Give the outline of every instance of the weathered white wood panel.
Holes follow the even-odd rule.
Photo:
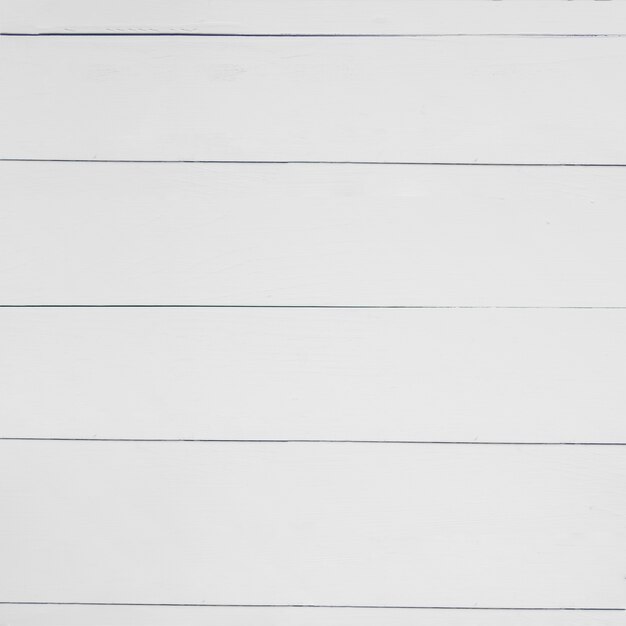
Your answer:
[[[625,33],[626,5],[622,2],[561,2],[510,0],[505,2],[454,0],[447,1],[393,0],[213,0],[179,0],[175,3],[146,0],[114,0],[87,3],[82,0],[3,0],[2,30],[6,32],[120,32],[247,33],[360,34],[365,33],[481,34],[485,33],[574,34],[588,34]]]
[[[626,122],[624,118],[626,38],[272,38],[88,37],[34,38],[8,37],[1,41],[0,81],[5,89],[0,105],[2,158],[80,159],[138,159],[386,161],[469,162],[626,163]]]
[[[279,165],[0,163],[3,203],[0,232],[0,304],[192,304],[530,306],[626,306],[626,177],[620,168],[480,168],[421,166]]]
[[[47,600],[111,602],[554,607],[623,607],[624,568],[622,547],[626,538],[624,487],[626,456],[622,449],[473,447],[305,444],[180,444],[1,442],[1,498],[5,512],[0,521],[0,585],[4,598],[14,601]]]
[[[499,610],[387,610],[299,608],[295,609],[275,608],[256,609],[252,608],[159,607],[63,606],[0,606],[0,619],[13,626],[84,626],[90,624],[112,626],[202,626],[215,623],[221,626],[249,626],[251,622],[258,625],[285,626],[380,626],[486,626],[600,626],[624,626],[624,612],[521,611]]]
[[[625,447],[619,446],[426,445],[422,444],[10,441],[5,438],[322,439],[464,442],[626,442],[626,310],[136,308],[4,309],[0,313],[0,623],[54,626],[78,624],[375,625],[518,626],[615,625],[625,614],[585,609],[624,607]],[[626,163],[625,85],[626,37],[535,37],[534,35],[625,35],[626,3],[213,0],[79,2],[75,0],[4,0],[0,30],[30,32],[312,34],[322,38],[3,37],[0,43],[0,159],[463,162],[468,163]],[[622,168],[185,164],[4,163],[0,163],[0,304],[387,305],[469,307],[626,307],[623,199],[626,185]],[[13,602],[100,602],[485,607],[481,610],[79,606],[19,606]],[[409,38],[327,38],[325,34],[447,35]]]
[[[36,437],[443,440],[447,441],[626,442],[626,316],[622,310],[442,310],[180,309],[78,309],[1,309],[0,416],[3,436]]]

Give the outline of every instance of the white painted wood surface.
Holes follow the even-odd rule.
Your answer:
[[[93,159],[386,161],[557,163],[626,163],[626,125],[624,121],[626,38],[308,38],[54,37],[32,38],[8,37],[0,41],[3,60],[0,78],[6,90],[0,103],[3,158]]]
[[[1,442],[1,499],[10,514],[4,517],[0,547],[6,567],[0,568],[0,589],[15,601],[32,599],[101,602],[558,607],[622,607],[624,591],[623,543],[625,539],[623,481],[626,459],[622,449],[437,446],[302,444],[172,444]]]
[[[0,175],[0,625],[7,626],[245,625],[336,626],[559,626],[624,623],[625,446],[558,443],[626,443],[626,319],[623,167],[471,166],[477,163],[626,164],[625,84],[626,2],[352,0],[108,0],[2,0],[0,32],[78,35],[0,37],[0,160]],[[17,441],[8,439],[299,439],[437,441],[447,444],[207,442]],[[443,309],[153,308],[158,304],[456,307]],[[168,603],[450,607],[429,609],[161,606]],[[40,163],[34,160],[278,161],[282,164]],[[467,163],[462,166],[284,164],[290,161]],[[138,304],[147,308],[5,308],[9,305]],[[86,37],[82,34],[222,34],[217,37]]]
[[[3,0],[2,28],[3,32],[91,32],[112,33],[119,32],[244,33],[361,34],[366,33],[389,34],[491,34],[496,33],[519,34],[625,34],[626,3],[616,0],[609,2],[578,1],[574,2],[513,0],[498,2],[487,0],[212,0],[178,0],[175,4],[150,0],[113,0],[87,3],[81,0]]]
[[[557,442],[626,442],[626,315],[620,310],[355,310],[266,309],[147,309],[0,309],[3,349],[0,355],[0,409],[5,437],[42,437],[288,439],[358,439]]]
[[[626,306],[626,177],[621,168],[558,168],[312,165],[0,163],[0,180],[4,198],[0,234],[0,304],[201,304],[483,306]]]
[[[379,626],[476,626],[572,626],[624,626],[624,612],[521,611],[499,610],[480,611],[474,610],[414,610],[322,609],[316,608],[276,609],[180,607],[48,606],[3,606],[0,610],[6,622],[11,625],[48,626],[83,626],[89,624],[116,626],[205,626],[209,623],[224,626],[246,626],[250,623],[275,626]]]

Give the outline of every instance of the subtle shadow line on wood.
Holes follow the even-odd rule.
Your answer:
[[[352,161],[346,160],[342,161],[322,160],[198,160],[184,159],[180,160],[156,159],[69,159],[21,158],[0,158],[0,162],[27,162],[50,163],[108,163],[131,164],[219,164],[242,165],[353,165],[392,166],[460,166],[483,167],[620,167],[626,167],[626,163],[549,163],[495,162],[436,162],[414,161]]]
[[[195,607],[218,608],[283,608],[288,609],[303,608],[338,609],[396,609],[405,610],[433,610],[518,611],[626,611],[626,608],[614,607],[502,607],[480,606],[423,606],[401,605],[342,605],[320,604],[228,604],[206,603],[135,603],[113,602],[65,602],[43,601],[0,601],[0,605],[58,606],[106,606],[129,607]]]
[[[221,38],[436,38],[479,37],[534,38],[621,38],[626,37],[625,33],[230,33],[218,32],[214,33],[198,32],[180,32],[176,31],[166,32],[88,32],[70,32],[56,31],[54,32],[1,32],[0,36],[13,37],[198,37]]]
[[[574,310],[626,310],[626,306],[565,306],[481,305],[282,305],[224,304],[0,304],[0,308],[170,308],[175,309],[196,308],[219,309],[318,309],[341,310],[384,310],[388,309],[427,310]]]
[[[427,445],[470,445],[513,446],[625,446],[626,442],[578,442],[572,441],[554,442],[498,441],[458,441],[436,440],[385,440],[363,439],[239,439],[175,438],[98,438],[42,437],[0,437],[0,441],[11,441],[70,442],[157,443],[231,443],[254,444],[340,444]]]

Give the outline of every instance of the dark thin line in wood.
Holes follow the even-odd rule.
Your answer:
[[[178,160],[156,159],[88,159],[0,158],[0,162],[31,162],[54,163],[120,163],[143,164],[209,164],[274,165],[382,165],[395,166],[399,165],[422,166],[463,166],[486,167],[626,167],[626,163],[548,163],[494,162],[436,162],[414,161],[342,161],[320,160],[196,160],[186,159]]]
[[[59,32],[2,32],[0,36],[17,37],[201,37],[224,38],[431,38],[475,37],[548,38],[603,38],[626,37],[624,33],[224,33],[172,32]]]
[[[295,309],[366,310],[406,309],[411,310],[544,310],[625,310],[626,306],[550,306],[462,305],[284,305],[280,304],[272,305],[228,304],[0,304],[0,308],[172,308],[176,309],[195,308],[218,309]]]
[[[513,441],[465,441],[409,440],[312,439],[214,439],[192,438],[96,438],[44,437],[0,437],[0,441],[18,441],[63,442],[110,442],[133,443],[231,443],[278,444],[285,443],[308,444],[361,444],[428,445],[482,445],[505,446],[625,446],[626,442],[535,442]]]
[[[311,608],[334,609],[382,609],[427,610],[464,610],[489,611],[626,611],[626,608],[616,607],[521,607],[479,606],[423,606],[401,605],[342,605],[320,604],[228,604],[206,603],[135,603],[113,602],[88,602],[20,601],[14,602],[0,601],[0,605],[27,605],[58,606],[103,606],[126,607],[196,607],[219,608]]]

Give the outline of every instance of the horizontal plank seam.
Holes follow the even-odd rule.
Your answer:
[[[0,162],[27,162],[50,163],[115,163],[146,164],[221,164],[244,165],[342,165],[407,166],[462,166],[485,167],[617,167],[626,167],[626,163],[538,163],[506,162],[437,162],[415,161],[338,161],[316,160],[200,160],[182,159],[178,160],[158,159],[62,159],[52,158],[48,159],[42,158],[0,158]]]
[[[626,442],[584,442],[566,441],[554,442],[510,441],[457,441],[435,440],[390,440],[358,439],[224,439],[189,438],[118,438],[80,437],[75,438],[67,437],[0,437],[0,441],[13,441],[68,442],[86,442],[173,443],[267,443],[271,444],[282,443],[313,444],[372,444],[437,445],[482,445],[505,446],[625,446]]]
[[[219,608],[314,608],[337,609],[395,609],[418,610],[465,610],[488,611],[626,611],[626,608],[616,607],[502,607],[480,606],[422,606],[400,605],[349,605],[313,604],[228,604],[206,603],[136,603],[114,602],[66,602],[44,601],[0,601],[0,605],[6,605],[81,606],[106,606],[129,607],[196,607]]]
[[[403,309],[412,310],[626,310],[626,306],[599,306],[587,305],[573,306],[562,305],[546,306],[532,305],[528,306],[522,305],[289,305],[277,304],[273,305],[263,304],[254,305],[250,304],[0,304],[0,309],[5,308],[174,308],[178,309],[193,308],[222,309],[294,309],[369,310]]]
[[[437,38],[480,37],[535,38],[624,38],[626,34],[620,33],[242,33],[168,32],[59,32],[1,32],[0,36],[13,37],[198,37],[221,38]]]

